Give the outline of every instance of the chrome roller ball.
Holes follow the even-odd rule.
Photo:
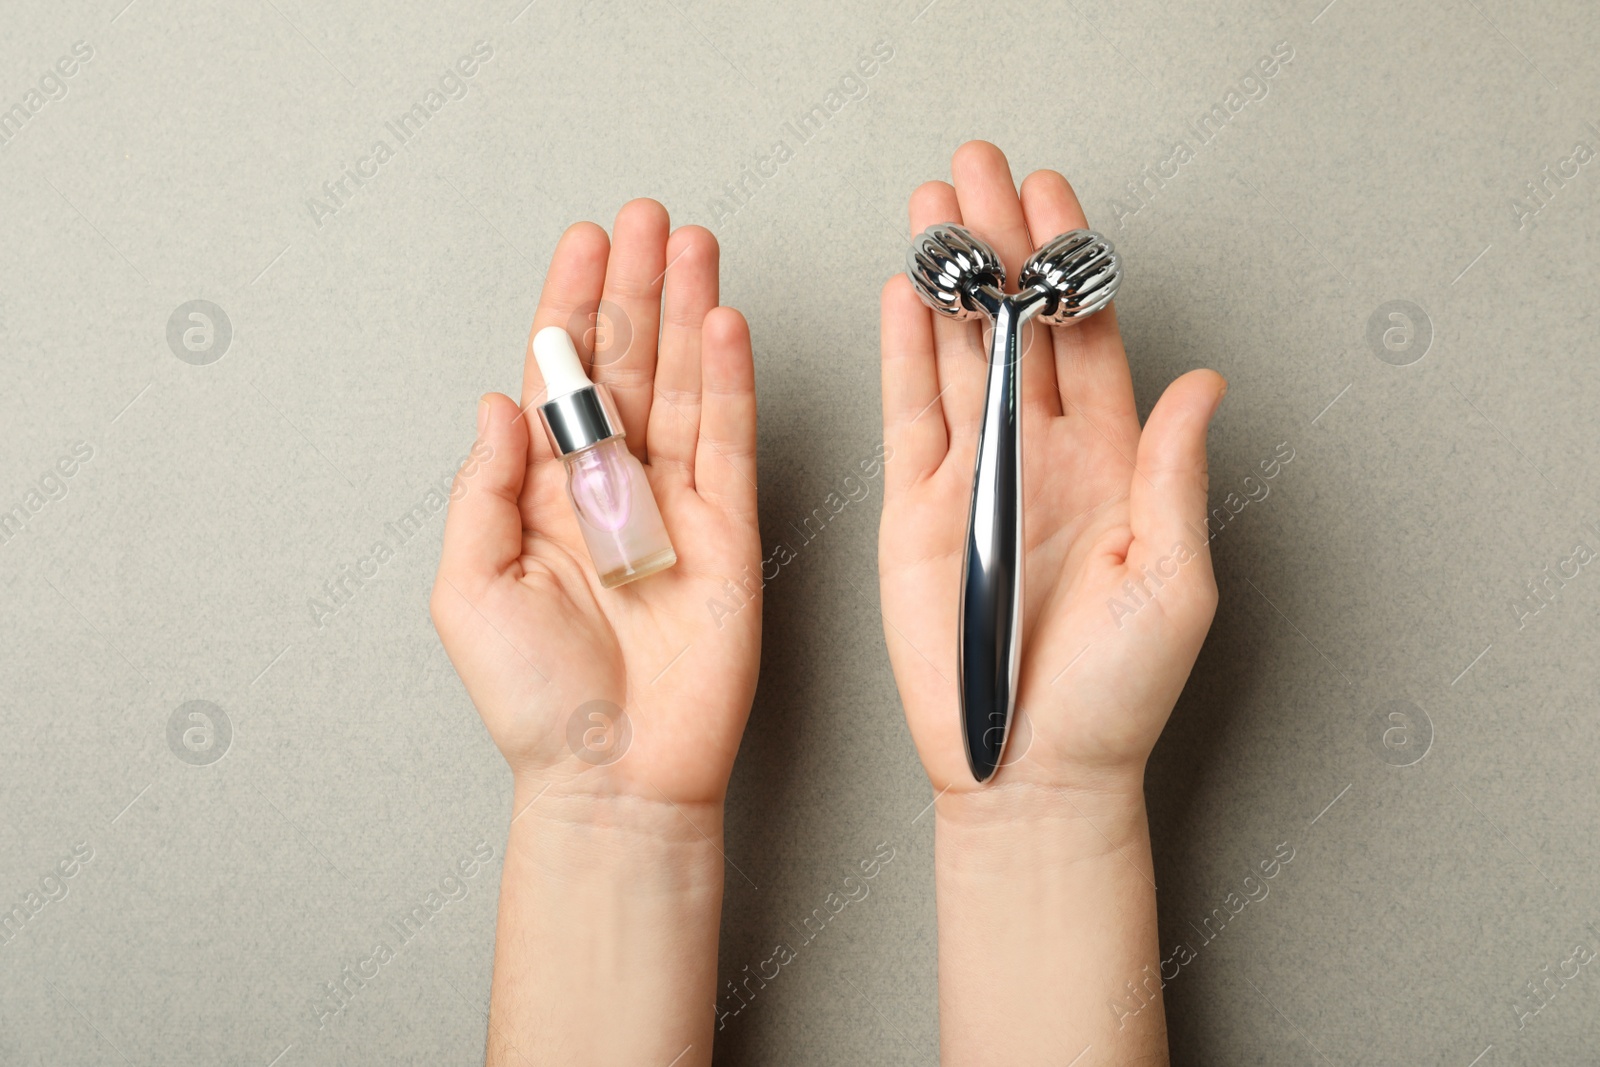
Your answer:
[[[907,254],[907,273],[922,300],[936,312],[957,320],[977,318],[985,314],[973,296],[982,288],[1002,289],[1005,281],[1005,269],[998,256],[989,245],[958,224],[945,223],[929,227],[914,240]]]
[[[1102,309],[1112,300],[1120,284],[1122,274],[1120,260],[1111,242],[1093,230],[1073,230],[1053,238],[1031,256],[1021,271],[1018,283],[1023,290],[1036,289],[1046,295],[1046,303],[1039,313],[1040,320],[1053,325],[1065,325]]]

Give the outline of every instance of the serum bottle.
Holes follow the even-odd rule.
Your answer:
[[[547,387],[547,401],[538,408],[551,448],[567,469],[569,496],[593,564],[603,587],[612,588],[670,568],[677,558],[666,531],[644,469],[626,445],[622,423],[607,387],[589,381],[569,334],[560,327],[545,327],[534,336],[534,355]]]

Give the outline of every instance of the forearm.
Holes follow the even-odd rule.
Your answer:
[[[945,1066],[1167,1064],[1166,1030],[1160,995],[1158,932],[1148,825],[1140,782],[1104,791],[1053,791],[1018,785],[942,797],[937,808],[936,862],[942,1059]]]
[[[490,1067],[579,1067],[628,1063],[696,1067],[710,1063],[722,881],[722,807],[683,809],[663,801],[542,795],[533,803],[538,785],[518,783],[504,864],[491,998],[487,1061]]]

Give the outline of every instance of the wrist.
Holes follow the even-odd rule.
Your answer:
[[[518,780],[515,790],[502,879],[488,1063],[521,1066],[533,1050],[562,1050],[561,1062],[702,1065],[710,1062],[723,870],[721,804],[689,805],[627,793],[584,793],[543,782]]]
[[[519,850],[549,871],[565,870],[570,877],[599,880],[624,876],[633,880],[636,889],[660,888],[681,891],[720,889],[722,879],[723,806],[720,802],[693,804],[646,798],[632,793],[590,792],[532,779],[518,778],[514,785],[508,851]]]
[[[1073,816],[1116,821],[1145,816],[1144,764],[1076,771],[1070,774],[1040,773],[1025,760],[1004,768],[987,784],[963,783],[963,788],[945,787],[934,804],[941,821],[952,826],[983,827],[1058,821]]]
[[[677,822],[689,821],[702,828],[714,823],[720,833],[724,803],[722,794],[692,800],[669,788],[666,792],[646,782],[641,784],[618,780],[594,768],[578,775],[555,775],[545,772],[520,771],[513,768],[512,816],[537,813],[557,821],[622,826],[635,822],[643,828],[665,828],[674,825],[668,815],[677,815]]]
[[[1052,863],[1074,865],[1107,858],[1119,863],[1133,861],[1142,871],[1149,868],[1149,833],[1141,770],[1138,774],[1103,778],[1069,787],[1015,779],[972,790],[946,792],[935,802],[937,843],[936,862],[942,870],[953,873],[969,871],[980,876],[1009,875],[1018,870],[1037,870]]]
[[[1062,1064],[1087,1045],[1096,1063],[1164,1063],[1165,1033],[1157,986],[1153,1010],[1118,1014],[1114,1006],[1126,986],[1160,965],[1156,917],[1156,892],[1142,788],[1124,781],[1086,790],[1003,779],[992,786],[958,795],[952,790],[937,801],[935,878],[938,921],[941,1046],[945,1064]],[[991,1023],[998,1017],[1008,1022],[997,1030]],[[1070,1049],[1063,1044],[1062,1034],[1072,1034]]]

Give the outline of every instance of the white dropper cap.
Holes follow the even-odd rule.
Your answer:
[[[534,355],[541,374],[546,384],[546,402],[559,398],[589,387],[593,384],[584,371],[582,363],[569,334],[560,326],[549,326],[538,331],[533,340]]]

